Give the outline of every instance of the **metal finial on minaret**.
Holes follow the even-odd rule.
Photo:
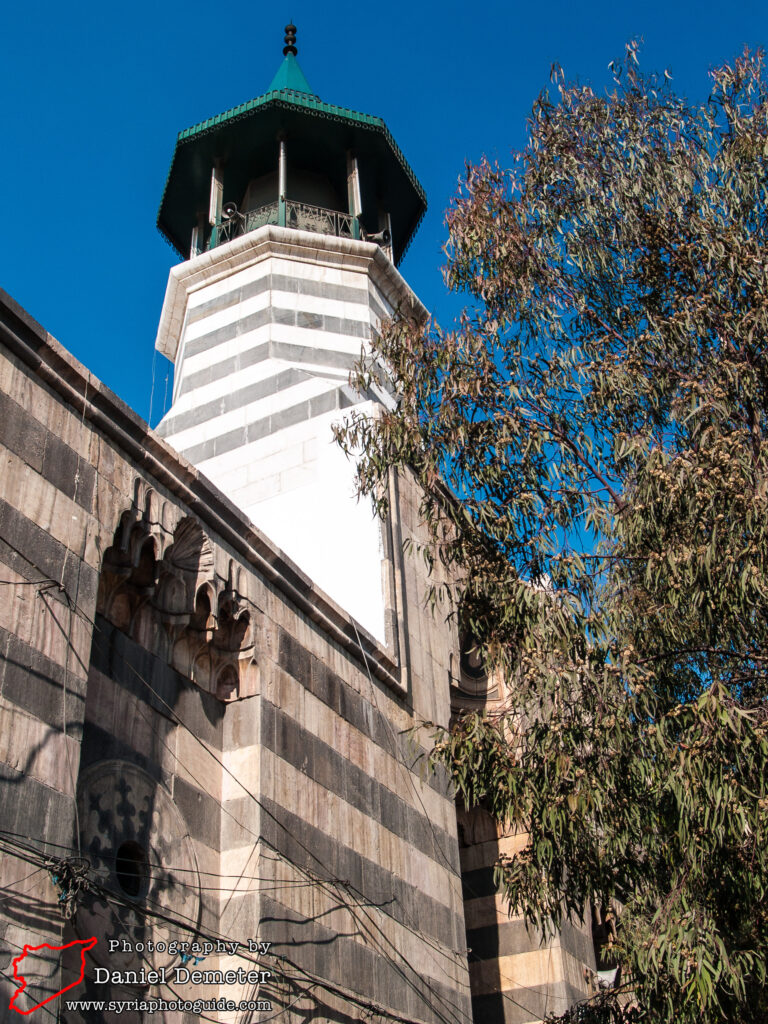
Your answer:
[[[291,23],[285,27],[285,45],[283,49],[283,55],[285,56],[289,54],[296,56],[297,52],[296,41],[296,33],[297,29],[295,25]]]

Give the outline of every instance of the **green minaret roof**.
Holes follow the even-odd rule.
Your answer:
[[[291,194],[291,169],[325,178],[339,199],[347,196],[347,153],[352,152],[358,157],[362,205],[360,223],[370,231],[377,231],[380,210],[388,212],[391,218],[392,249],[395,265],[400,262],[425,212],[427,203],[422,187],[381,118],[325,103],[312,91],[296,59],[295,26],[286,26],[284,59],[265,94],[179,132],[158,216],[158,227],[182,257],[188,254],[193,227],[208,216],[212,169],[215,165],[223,170],[223,202],[239,204],[250,181],[277,171],[278,139],[287,139],[289,165],[288,200],[301,198]]]
[[[285,56],[269,87],[268,92],[279,90],[288,90],[294,92],[315,95],[311,89],[294,53],[288,52]]]

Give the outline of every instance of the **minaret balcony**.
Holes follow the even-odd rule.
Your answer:
[[[267,225],[277,225],[281,223],[281,205],[284,205],[285,227],[347,238],[359,237],[360,230],[352,214],[287,199],[284,204],[276,201],[241,214],[232,203],[224,208],[222,221],[212,230],[207,249],[211,249]]]

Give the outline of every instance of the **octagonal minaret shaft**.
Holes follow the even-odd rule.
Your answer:
[[[386,641],[386,599],[382,579],[382,535],[368,505],[354,498],[354,468],[333,441],[331,427],[353,407],[372,409],[387,399],[384,392],[360,396],[348,386],[349,371],[383,318],[404,307],[421,316],[425,312],[396,269],[426,207],[421,187],[380,119],[326,104],[312,93],[297,61],[294,26],[287,27],[283,62],[265,95],[179,134],[158,220],[161,230],[188,260],[171,271],[156,347],[176,364],[173,403],[157,430],[207,476],[298,564],[307,576],[381,641]]]

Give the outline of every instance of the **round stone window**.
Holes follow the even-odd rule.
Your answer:
[[[470,633],[466,633],[461,640],[461,645],[459,663],[460,672],[459,687],[462,691],[474,697],[479,697],[487,695],[489,684],[487,668],[480,649],[475,639]]]

